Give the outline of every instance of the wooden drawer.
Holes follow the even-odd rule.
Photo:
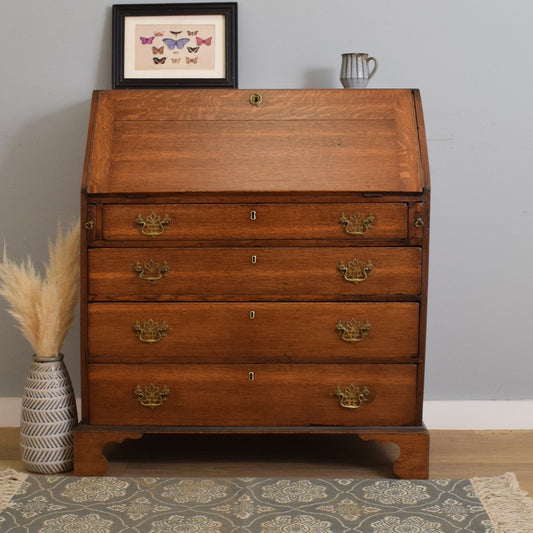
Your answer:
[[[88,367],[89,387],[89,423],[98,425],[199,426],[298,426],[321,425],[364,426],[413,425],[415,420],[416,365],[137,365],[93,364]],[[343,394],[350,385],[368,389],[368,399],[358,408],[342,407],[334,392],[339,386]],[[142,406],[136,396],[137,385],[145,397],[143,401],[149,403],[148,394],[150,385],[168,389],[168,397],[157,407]],[[347,394],[340,400],[350,405]]]
[[[421,249],[416,247],[351,247],[297,248],[285,247],[269,248],[253,247],[231,248],[214,247],[210,248],[98,248],[89,250],[89,298],[94,301],[141,300],[279,300],[330,300],[355,298],[360,295],[415,295],[421,291]],[[139,277],[154,277],[146,266],[152,262],[156,264],[154,272],[159,272],[164,266],[168,271],[157,281],[147,281]]]
[[[181,205],[177,204],[150,205],[104,205],[103,210],[103,240],[123,240],[162,241],[175,240],[183,241],[229,239],[243,240],[250,239],[342,239],[352,243],[373,239],[407,239],[407,205],[400,203],[384,203],[362,204],[262,204],[258,205],[208,204]]]
[[[89,305],[89,353],[91,361],[120,362],[243,362],[338,361],[346,362],[359,358],[409,359],[418,355],[418,339],[419,305],[413,302],[393,303],[251,303],[114,304],[94,303]]]

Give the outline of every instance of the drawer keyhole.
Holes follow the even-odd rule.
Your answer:
[[[249,380],[250,382],[254,381],[255,377],[254,372],[249,372]]]
[[[255,311],[251,310],[253,311],[250,311],[249,315],[252,320],[255,318]]]
[[[262,104],[263,100],[263,98],[261,94],[257,92],[251,94],[249,100],[250,104],[254,106],[258,106]]]
[[[256,255],[252,255],[251,260],[252,264],[256,264],[257,262],[257,257]]]
[[[250,220],[255,221],[257,218],[257,212],[255,210],[251,210],[250,213]]]

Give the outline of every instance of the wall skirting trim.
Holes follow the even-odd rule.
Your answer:
[[[424,401],[424,421],[428,429],[491,430],[505,429],[528,430],[533,430],[533,400],[485,401],[429,401]],[[19,426],[21,403],[21,398],[0,398],[0,427],[14,427]],[[79,414],[80,412],[80,400],[77,399]]]
[[[484,430],[501,429],[533,430],[533,400],[506,400],[488,401],[484,400],[466,401],[424,401],[424,423],[430,429]]]

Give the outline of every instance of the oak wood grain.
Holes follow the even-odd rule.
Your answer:
[[[419,307],[417,303],[269,303],[219,303],[89,304],[89,360],[93,362],[119,362],[132,363],[161,362],[274,362],[352,362],[356,360],[369,360],[408,361],[418,355],[418,331]],[[165,334],[158,342],[148,343],[140,341],[133,327],[137,321],[143,324],[151,319],[168,327]],[[368,322],[369,332],[357,342],[346,342],[335,328],[339,319],[344,327],[352,320],[358,321],[362,327]]]
[[[342,426],[387,425],[412,425],[415,417],[416,383],[416,365],[303,365],[255,365],[149,365],[89,364],[90,423],[98,425],[119,425],[127,420],[129,425],[164,426],[288,426],[337,425]],[[334,394],[338,385],[343,389],[352,384],[359,387],[368,386],[369,400],[356,410],[341,407]],[[151,384],[160,387],[166,386],[169,390],[168,398],[158,407],[152,409],[141,405],[133,393],[138,384],[143,389]]]
[[[312,239],[340,239],[352,244],[371,239],[385,239],[390,240],[407,238],[407,205],[403,203],[362,203],[320,204],[314,203],[266,204],[151,204],[141,205],[121,204],[105,206],[103,212],[103,239],[113,241],[119,240],[147,242],[177,240],[181,241],[239,239],[284,239],[289,240]],[[146,220],[153,212],[162,219],[167,215],[171,221],[162,233],[154,237],[143,234],[136,221],[139,214]],[[346,230],[347,224],[340,221],[343,214],[347,220],[357,213],[364,219],[372,218],[363,234],[349,234]]]
[[[139,248],[98,248],[89,251],[89,293],[93,300],[142,300],[146,299],[169,300],[225,300],[234,297],[245,300],[298,299],[336,300],[339,296],[355,298],[360,295],[417,295],[421,287],[421,249],[417,247],[366,247],[362,248],[334,247],[267,247],[210,247],[150,250]],[[151,260],[161,265],[166,262],[170,269],[158,283],[150,284],[138,278],[134,270],[137,261],[143,264]],[[355,260],[366,266],[370,260],[372,267],[363,281],[349,282],[338,268],[342,261],[346,267]]]

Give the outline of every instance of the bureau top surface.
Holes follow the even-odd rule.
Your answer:
[[[82,188],[90,194],[235,193],[346,192],[385,192],[418,193],[429,185],[423,162],[425,143],[421,113],[416,91],[404,89],[386,90],[202,90],[128,90],[94,91]],[[262,96],[260,105],[251,104],[251,95],[256,92]]]

